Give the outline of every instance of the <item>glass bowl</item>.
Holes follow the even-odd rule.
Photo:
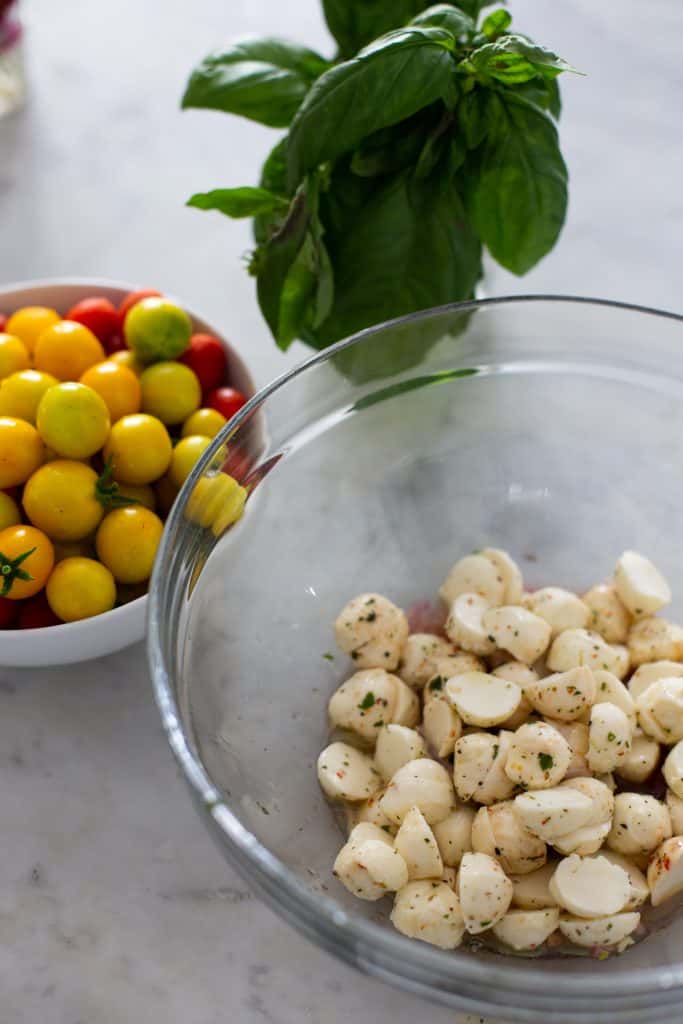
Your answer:
[[[462,1011],[524,1022],[650,1022],[675,1020],[683,995],[683,915],[670,905],[644,941],[624,954],[601,961],[587,957],[516,958],[465,949],[448,952],[402,937],[387,924],[389,905],[356,901],[330,875],[342,839],[339,823],[319,790],[314,764],[327,736],[326,707],[329,694],[354,668],[334,648],[332,622],[347,599],[364,589],[382,592],[404,607],[434,595],[449,566],[462,554],[487,544],[506,548],[519,561],[529,585],[559,584],[579,591],[606,577],[623,548],[641,549],[666,571],[678,592],[671,616],[683,616],[683,549],[676,534],[683,501],[683,318],[631,306],[575,298],[531,297],[491,300],[437,309],[377,327],[322,353],[264,389],[230,422],[188,480],[167,524],[154,575],[149,604],[149,653],[162,721],[203,819],[234,866],[274,908],[310,938],[357,968]],[[244,516],[233,526],[201,497],[224,468],[244,484],[249,494]]]

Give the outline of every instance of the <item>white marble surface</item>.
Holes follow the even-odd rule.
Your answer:
[[[223,861],[201,829],[165,745],[151,696],[142,646],[108,659],[58,671],[0,671],[0,751],[3,827],[0,897],[0,963],[2,1019],[13,1024],[111,1024],[142,1019],[167,1024],[217,1024],[231,1019],[249,1024],[329,1024],[354,1019],[364,1024],[409,1024],[420,1012],[415,1000],[355,974],[303,941],[256,901]],[[204,52],[239,33],[270,31],[328,47],[316,0],[193,0],[192,4],[156,1],[31,0],[26,6],[32,102],[21,115],[0,124],[0,281],[51,275],[96,275],[135,279],[177,293],[226,329],[250,362],[260,383],[303,356],[302,347],[282,358],[267,336],[239,256],[249,247],[248,228],[185,209],[182,201],[193,189],[252,182],[272,138],[266,129],[208,113],[178,114],[177,104],[186,72]],[[680,40],[683,29],[683,6],[676,0],[596,4],[591,0],[510,0],[521,26],[556,48],[591,77],[567,81],[563,139],[573,181],[570,219],[559,249],[522,282],[497,272],[488,286],[491,293],[546,291],[600,295],[680,310],[680,240],[683,228]],[[453,1014],[433,1007],[427,1014],[430,1024],[453,1022]]]

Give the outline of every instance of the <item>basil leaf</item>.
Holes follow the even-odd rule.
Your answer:
[[[405,24],[425,6],[422,0],[355,0],[322,0],[327,26],[339,45],[341,58],[347,59],[353,56],[363,47],[378,37]]]
[[[505,35],[493,43],[488,43],[474,50],[464,62],[465,67],[487,74],[500,81],[510,84],[527,81],[533,78],[539,73],[552,78],[563,71],[579,72],[551,51],[534,43],[520,35]]]
[[[286,41],[267,39],[248,39],[234,44],[222,53],[209,54],[192,73],[182,100],[182,107],[214,109],[240,115],[273,127],[287,127],[313,82],[329,67],[329,63],[312,51]]]
[[[493,129],[482,148],[469,157],[465,168],[468,187],[466,197],[468,212],[480,237],[497,261],[516,274],[524,274],[552,249],[564,223],[567,205],[567,170],[559,149],[557,131],[551,119],[536,107],[511,91],[489,94],[489,115]]]
[[[287,190],[286,156],[287,141],[286,137],[279,141],[272,150],[266,160],[261,171],[260,186],[279,195],[292,195]],[[284,218],[275,210],[270,213],[265,213],[257,215],[254,220],[254,237],[259,244],[265,242],[276,229],[280,227]]]
[[[425,27],[441,27],[447,30],[457,39],[473,35],[476,30],[476,25],[472,18],[457,6],[445,3],[441,3],[430,7],[413,19],[412,24]]]
[[[364,50],[354,59],[331,68],[314,84],[296,115],[289,134],[288,163],[290,185],[296,184],[306,172],[353,149],[370,133],[404,120],[438,99],[452,98],[454,94],[455,68],[449,48],[454,45],[450,34],[440,29],[422,29],[414,27],[391,33]]]
[[[452,144],[452,131],[455,121],[453,112],[445,112],[439,122],[427,138],[420,153],[414,172],[417,178],[427,178],[442,161],[446,152]],[[452,158],[450,158],[447,165],[451,171],[457,169]]]
[[[443,111],[443,105],[438,103],[393,127],[382,129],[363,140],[351,159],[351,169],[353,173],[365,177],[374,177],[394,172],[416,163],[431,131],[438,124]]]
[[[521,96],[529,102],[534,104],[542,110],[549,110],[556,120],[561,116],[561,98],[557,79],[550,79],[537,76],[534,80],[514,86],[515,95]]]
[[[481,27],[481,31],[488,39],[493,40],[502,34],[506,32],[512,22],[512,18],[509,12],[504,9],[498,9],[487,16],[484,21]]]
[[[295,340],[310,317],[310,308],[317,284],[317,278],[314,268],[314,244],[312,238],[308,235],[287,274],[283,284],[280,296],[276,340],[279,347],[284,351]]]
[[[289,205],[288,200],[263,188],[243,187],[228,189],[218,189],[205,193],[195,193],[185,205],[203,210],[215,210],[233,218],[244,218],[277,211],[285,211]]]
[[[545,83],[548,94],[548,108],[553,117],[558,121],[562,111],[562,103],[559,85],[557,79],[546,79]]]
[[[488,120],[489,111],[487,106],[486,93],[480,89],[474,89],[462,97],[457,109],[458,121],[464,135],[467,147],[475,150],[483,141],[490,127]]]
[[[256,251],[252,260],[251,272],[257,276],[257,290],[259,305],[275,339],[280,347],[287,348],[287,343],[280,343],[280,312],[283,290],[287,280],[307,237],[310,216],[304,189],[300,189],[293,200],[288,217],[278,232]]]

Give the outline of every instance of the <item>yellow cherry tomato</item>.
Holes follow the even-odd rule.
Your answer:
[[[227,422],[226,418],[219,412],[212,408],[199,408],[187,418],[183,425],[181,433],[183,437],[194,435],[198,435],[211,438],[215,437]]]
[[[94,536],[89,536],[76,541],[54,542],[54,552],[55,564],[62,561],[67,558],[78,557],[91,558],[95,558],[94,540]]]
[[[44,330],[60,322],[61,318],[55,310],[47,307],[33,306],[19,309],[9,317],[6,326],[6,332],[21,339],[31,355],[34,351],[37,340]]]
[[[30,357],[26,345],[16,336],[0,332],[0,378],[4,379],[11,374],[30,368]]]
[[[114,362],[118,365],[122,365],[134,372],[137,377],[141,375],[145,368],[145,366],[130,349],[124,349],[116,352],[107,358],[109,362]]]
[[[0,594],[11,599],[23,599],[33,596],[45,586],[54,564],[54,551],[51,541],[43,532],[31,526],[15,525],[0,531]]]
[[[10,526],[21,523],[21,515],[19,507],[12,497],[3,491],[0,491],[0,531]]]
[[[190,473],[196,462],[212,441],[209,437],[198,435],[193,435],[180,440],[173,450],[169,472],[170,479],[176,487],[180,488]]]
[[[95,530],[104,516],[104,506],[98,498],[98,476],[93,469],[77,461],[57,460],[44,465],[34,473],[26,483],[23,494],[23,506],[30,521],[53,540],[66,541],[82,539]]]
[[[107,612],[113,608],[116,600],[116,586],[111,572],[96,560],[79,556],[66,558],[56,565],[47,583],[46,596],[52,611],[64,622],[77,621]]]
[[[89,368],[80,378],[81,383],[90,387],[100,395],[109,409],[111,423],[115,422],[123,416],[137,413],[141,406],[141,387],[138,378],[131,369],[119,363],[104,361]]]
[[[171,460],[172,446],[168,432],[165,427],[157,418],[144,414],[136,414],[123,417],[114,424],[104,451],[105,460],[112,460],[115,480],[125,484],[146,484],[155,481],[165,473]]]
[[[87,369],[97,363],[105,360],[106,354],[97,337],[85,325],[72,321],[64,320],[44,330],[37,340],[34,352],[34,362],[37,369],[49,373],[63,381],[77,381]]]
[[[171,480],[169,475],[165,474],[155,484],[155,492],[158,511],[164,516],[168,515],[178,494],[178,489]]]
[[[154,511],[156,507],[156,498],[154,488],[147,484],[136,485],[132,484],[119,484],[117,492],[119,497],[132,499],[132,501]]]
[[[57,379],[49,374],[33,370],[25,370],[10,375],[0,383],[0,415],[14,417],[25,420],[35,425],[38,405],[46,391],[58,383]]]
[[[99,560],[108,568],[119,583],[129,584],[140,583],[149,578],[163,530],[163,524],[160,518],[148,509],[138,506],[113,510],[103,520],[96,534],[96,549]]]
[[[193,370],[181,363],[170,361],[157,363],[147,368],[140,377],[140,383],[142,390],[142,410],[160,419],[163,423],[171,425],[183,422],[194,411],[199,407],[201,400],[201,388],[197,377]]]
[[[0,489],[22,484],[29,478],[42,463],[43,445],[39,435],[35,428],[27,422],[11,417],[1,416],[0,421]]]
[[[217,536],[241,517],[247,496],[246,490],[227,474],[220,473],[212,477],[204,477],[197,482],[187,503],[185,515],[187,519],[205,528],[211,528]]]
[[[37,414],[37,428],[44,442],[64,458],[75,460],[88,457],[100,449],[107,440],[110,428],[109,412],[102,397],[84,384],[73,382],[63,382],[49,389],[40,401]]]

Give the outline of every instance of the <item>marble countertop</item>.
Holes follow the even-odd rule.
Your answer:
[[[16,1024],[107,1024],[143,1020],[173,1024],[260,1024],[335,1024],[352,1018],[363,1024],[407,1024],[423,1013],[416,1000],[356,974],[300,938],[258,902],[222,859],[201,828],[166,747],[151,695],[144,651],[141,645],[104,660],[42,672],[0,669],[0,759],[3,781],[3,865],[0,904],[3,1020]],[[197,58],[238,33],[269,31],[329,49],[317,1],[195,0],[191,8],[158,0],[58,4],[51,0],[26,4],[31,98],[23,113],[0,123],[0,281],[55,275],[108,276],[154,285],[183,297],[229,333],[262,383],[304,356],[303,346],[282,357],[268,338],[240,258],[249,247],[248,227],[183,208],[191,191],[213,186],[252,183],[272,138],[266,129],[209,113],[178,114],[178,100],[186,73]],[[613,5],[574,0],[553,4],[511,0],[517,22],[591,75],[566,81],[562,137],[572,176],[570,218],[559,249],[523,281],[496,271],[487,285],[491,293],[548,292],[598,295],[680,310],[680,240],[683,235],[683,141],[680,128],[682,6],[674,0],[650,0],[644,25],[642,3],[622,0],[616,19]],[[453,1023],[453,1012],[430,1008],[429,1024]]]

